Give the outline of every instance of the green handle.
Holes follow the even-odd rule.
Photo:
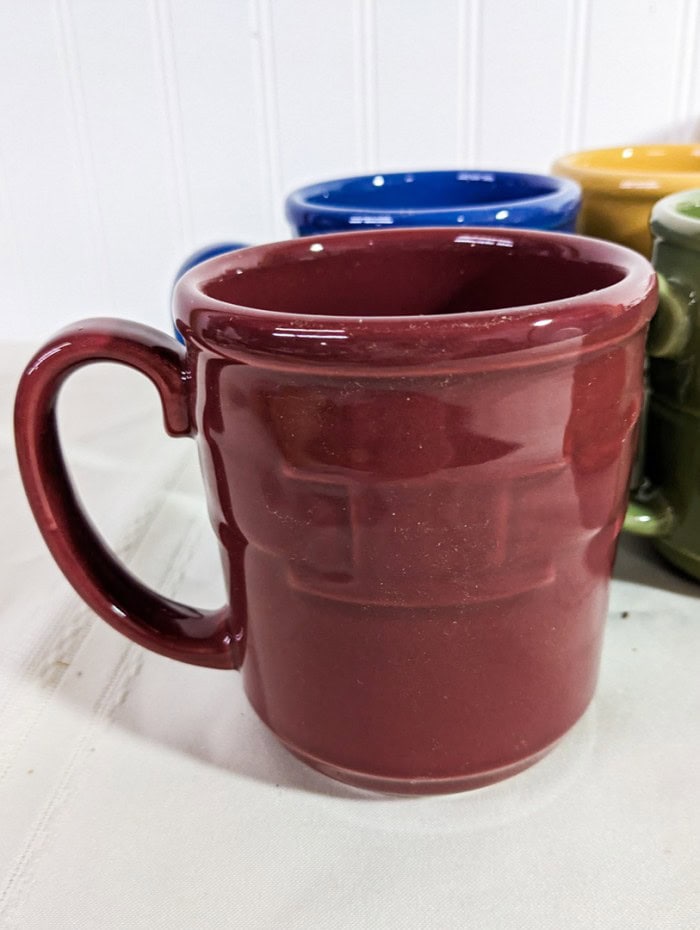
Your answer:
[[[660,538],[668,535],[672,531],[675,521],[674,513],[669,503],[658,490],[648,490],[640,489],[629,503],[623,526],[624,530],[635,535],[653,538]]]
[[[691,330],[688,300],[664,276],[657,272],[659,296],[658,308],[651,322],[647,342],[647,354],[654,358],[677,358],[687,345]],[[647,482],[633,492],[634,496],[629,502],[623,526],[624,530],[636,535],[652,538],[660,538],[668,535],[673,529],[675,518],[672,507],[659,491],[650,486]]]
[[[654,358],[674,358],[679,356],[687,345],[691,330],[691,324],[688,300],[678,289],[661,274],[657,272],[658,286],[658,308],[651,321],[646,346],[648,355]]]

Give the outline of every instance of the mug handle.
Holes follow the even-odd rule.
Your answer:
[[[651,322],[646,347],[647,354],[654,358],[678,358],[687,344],[691,329],[689,306],[687,299],[662,275],[657,272],[659,300],[657,310]],[[624,530],[640,536],[659,538],[669,535],[675,525],[675,515],[671,506],[659,490],[644,482],[630,500],[623,525]]]
[[[83,510],[66,469],[57,431],[56,402],[61,383],[74,371],[93,362],[112,361],[136,369],[151,380],[160,395],[166,431],[172,436],[193,436],[195,431],[191,416],[185,351],[172,337],[144,325],[115,319],[93,319],[74,324],[61,331],[33,356],[19,382],[15,405],[15,437],[20,471],[34,517],[52,555],[78,594],[108,623],[134,641],[158,653],[196,665],[220,668],[236,668],[240,665],[237,640],[231,631],[228,606],[214,611],[202,611],[163,597],[141,583],[114,557]]]

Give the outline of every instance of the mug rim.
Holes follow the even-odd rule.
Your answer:
[[[580,185],[574,180],[547,174],[501,170],[454,168],[449,169],[376,172],[329,179],[302,186],[289,193],[285,200],[285,215],[289,222],[298,226],[303,211],[341,219],[369,217],[374,224],[384,217],[390,217],[387,227],[403,219],[433,217],[438,221],[434,225],[470,225],[486,219],[491,221],[489,225],[498,226],[502,220],[505,227],[524,220],[513,216],[497,217],[497,213],[504,210],[510,211],[540,209],[552,213],[553,221],[562,222],[559,214],[577,210],[580,204],[581,194]],[[552,184],[552,190],[523,197],[506,198],[475,204],[457,201],[450,206],[397,207],[382,207],[370,204],[358,206],[311,202],[311,197],[324,193],[330,188],[339,190],[348,185],[365,182],[371,183],[377,176],[386,179],[402,179],[411,178],[419,182],[451,180],[489,182],[516,178],[524,182],[548,182]]]
[[[678,208],[683,202],[692,199],[700,210],[700,187],[674,192],[656,202],[652,210],[650,222],[652,234],[659,239],[671,239],[683,246],[694,249],[700,249],[700,215],[696,218],[680,212]]]
[[[453,365],[456,360],[498,358],[523,350],[533,350],[537,361],[547,356],[556,357],[609,341],[616,341],[646,325],[656,307],[656,275],[645,257],[617,243],[570,234],[514,229],[434,227],[412,227],[335,233],[322,236],[290,239],[256,246],[214,257],[190,269],[176,284],[173,300],[176,325],[186,340],[223,357],[264,357],[272,367],[286,367],[286,359],[308,364],[319,364],[339,370],[345,365],[378,364],[412,368],[431,363]],[[624,273],[619,280],[600,288],[551,301],[455,313],[412,315],[343,316],[270,310],[228,302],[206,293],[206,288],[229,274],[260,267],[273,256],[292,262],[355,251],[360,246],[379,249],[423,244],[438,247],[457,243],[491,248],[506,247],[541,255],[547,248],[560,257],[617,266]],[[494,344],[493,326],[497,323],[511,334],[508,346]],[[288,332],[303,331],[304,339],[273,339],[278,328]],[[342,343],[324,341],[324,333],[342,333]],[[557,326],[542,326],[543,318]]]
[[[700,144],[694,143],[660,144],[631,145],[581,150],[560,157],[552,165],[552,172],[577,180],[584,189],[614,190],[619,194],[658,200],[660,193],[669,193],[700,184]],[[698,156],[698,171],[674,170],[666,167],[656,171],[634,165],[636,155],[651,155],[667,162],[680,156]],[[622,167],[620,163],[623,156],[630,159],[629,167]]]

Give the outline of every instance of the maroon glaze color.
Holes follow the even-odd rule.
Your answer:
[[[94,320],[63,331],[33,359],[20,383],[16,411],[17,445],[27,492],[49,548],[80,594],[111,624],[142,644],[176,658],[217,667],[242,667],[248,697],[260,717],[294,753],[323,772],[364,787],[415,794],[484,785],[526,767],[548,750],[584,712],[595,687],[612,562],[623,516],[641,402],[644,335],[656,301],[655,276],[645,258],[613,244],[578,237],[509,230],[412,229],[342,234],[255,247],[213,259],[189,271],[175,289],[176,319],[187,348],[186,358],[173,340],[137,324]],[[123,361],[150,376],[160,393],[170,434],[197,435],[213,525],[219,539],[231,606],[209,614],[160,598],[118,567],[85,520],[67,481],[56,436],[54,405],[59,383],[80,364],[103,359]]]
[[[25,489],[42,534],[54,558],[81,597],[107,622],[140,644],[171,657],[199,665],[230,668],[237,664],[235,642],[228,619],[229,611],[207,612],[188,607],[156,594],[136,580],[115,559],[83,512],[66,471],[57,435],[55,406],[59,388],[69,374],[88,363],[103,361],[121,362],[143,373],[154,383],[162,400],[166,431],[173,436],[193,436],[184,351],[173,338],[143,325],[115,319],[93,319],[66,327],[41,349],[25,369],[17,393],[15,409],[15,440]]]

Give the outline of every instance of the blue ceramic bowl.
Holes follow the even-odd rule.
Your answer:
[[[579,186],[571,180],[544,175],[494,171],[450,170],[368,175],[328,181],[301,188],[290,194],[286,201],[286,217],[298,235],[303,236],[370,227],[415,226],[470,226],[513,227],[566,232],[573,232],[581,196]]]
[[[241,243],[223,242],[225,243],[217,243],[206,246],[191,254],[181,265],[176,273],[171,290],[171,299],[174,287],[178,280],[189,270],[199,264],[215,256],[229,252],[238,250],[246,247],[246,244]],[[184,344],[184,341],[173,320],[173,327],[174,333],[178,341]]]

